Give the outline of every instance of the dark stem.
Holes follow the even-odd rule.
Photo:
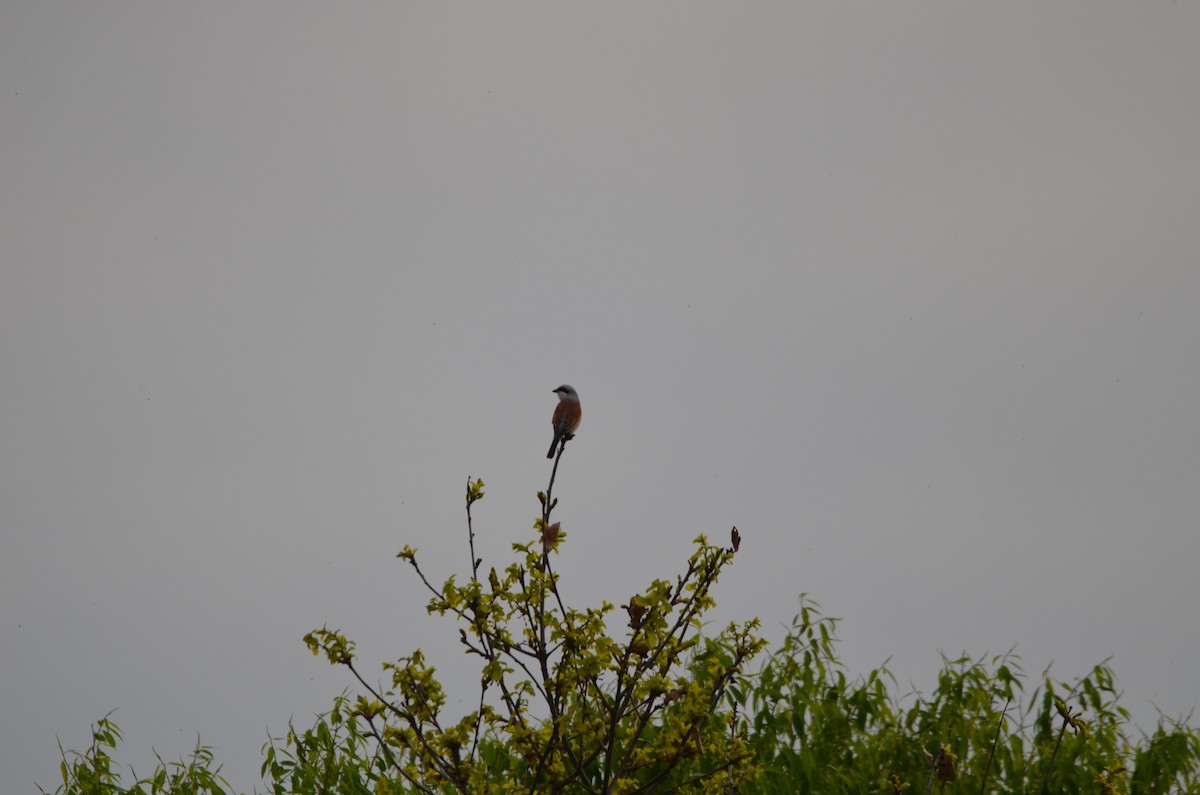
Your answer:
[[[999,720],[993,742],[990,749],[985,768],[981,785],[980,795],[985,795],[986,789],[986,783],[1003,724],[1005,716],[1011,702],[1011,695],[1007,700]]]
[[[929,795],[937,772],[937,757],[934,757],[931,766],[931,772],[923,795]],[[941,750],[939,747],[939,755],[941,754]]]
[[[1052,765],[1063,740],[1068,724],[1068,720],[1064,717],[1064,721],[1054,749],[1048,762],[1043,776],[1041,782],[1037,791],[1037,795],[1041,795],[1045,788]]]
[[[472,581],[477,581],[478,565],[478,560],[475,553],[474,544],[474,535],[472,522],[471,507],[472,503],[471,496],[471,477],[467,478],[467,493],[466,508],[468,523],[469,545],[471,560]]]

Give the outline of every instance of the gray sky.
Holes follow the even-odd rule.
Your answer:
[[[888,659],[902,682],[928,688],[942,652],[1000,653],[1015,643],[1028,671],[1076,677],[1111,654],[1129,707],[1143,723],[1200,705],[1199,371],[1200,9],[1190,3],[796,4],[577,4],[11,3],[0,4],[0,790],[24,793],[56,784],[56,734],[68,748],[86,743],[89,723],[114,708],[127,740],[121,758],[148,773],[151,747],[174,759],[202,734],[237,787],[253,787],[265,733],[308,724],[351,680],[304,650],[302,634],[327,622],[357,639],[367,668],[422,645],[469,701],[473,681],[449,623],[424,615],[425,594],[394,552],[411,543],[436,580],[466,568],[462,494],[468,474],[489,483],[477,516],[480,549],[490,563],[507,564],[510,541],[530,538],[545,481],[554,387],[567,381],[581,392],[586,418],[559,474],[560,517],[569,536],[558,563],[573,602],[617,601],[681,568],[696,534],[742,529],[743,552],[719,591],[718,621],[759,615],[775,640],[805,591],[842,619],[843,655],[855,673]]]

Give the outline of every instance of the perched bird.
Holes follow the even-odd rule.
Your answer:
[[[563,438],[570,438],[574,434],[580,423],[582,412],[578,394],[574,388],[568,385],[563,385],[552,391],[558,395],[559,401],[553,414],[552,423],[554,430],[554,438],[546,458],[554,458],[556,449]]]

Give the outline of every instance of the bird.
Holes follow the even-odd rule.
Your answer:
[[[560,398],[553,414],[552,423],[554,430],[554,436],[552,444],[547,455],[547,459],[554,458],[556,449],[564,437],[569,439],[573,436],[580,423],[582,412],[578,394],[573,387],[565,384],[552,391]]]

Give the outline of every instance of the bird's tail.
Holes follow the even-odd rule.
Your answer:
[[[554,439],[547,455],[547,459],[553,459],[554,457],[561,438],[561,434],[555,433]]]

